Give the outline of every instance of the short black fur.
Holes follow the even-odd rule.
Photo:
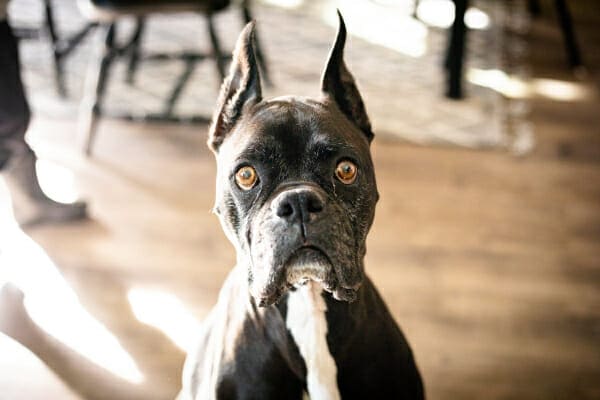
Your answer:
[[[183,399],[301,399],[306,387],[306,366],[286,325],[288,296],[308,279],[321,283],[327,308],[327,345],[337,367],[337,384],[342,399],[394,399],[419,400],[424,398],[423,385],[409,345],[365,271],[366,238],[374,218],[375,206],[379,198],[370,150],[373,134],[360,94],[343,60],[343,48],[347,32],[340,14],[340,28],[323,75],[321,98],[316,100],[294,97],[263,100],[252,44],[253,25],[248,25],[240,35],[229,76],[224,84],[209,135],[209,144],[217,159],[217,185],[215,210],[227,235],[237,250],[237,265],[229,275],[220,293],[218,303],[205,322],[197,350],[189,355],[184,374]],[[339,161],[351,161],[357,168],[356,178],[350,183],[342,182],[334,173]],[[252,187],[239,187],[234,176],[240,167],[252,167],[259,178]],[[303,269],[308,263],[312,269]]]

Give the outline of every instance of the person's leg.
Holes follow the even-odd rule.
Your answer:
[[[4,174],[13,201],[13,205],[18,222],[23,225],[29,224],[69,220],[81,218],[86,215],[86,204],[82,202],[66,204],[56,202],[46,196],[40,187],[35,166],[37,158],[32,150],[25,141],[25,135],[30,121],[30,112],[21,79],[18,49],[16,40],[7,21],[0,20],[0,83],[0,168]]]
[[[0,55],[0,168],[5,167],[11,155],[24,152],[27,147],[24,139],[30,118],[30,111],[26,99],[20,76],[17,43],[6,20],[0,20]]]

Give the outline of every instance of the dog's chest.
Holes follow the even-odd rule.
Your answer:
[[[308,393],[311,400],[339,400],[340,396],[337,384],[337,370],[335,362],[329,350],[326,338],[328,329],[326,315],[327,306],[321,294],[322,290],[320,285],[309,282],[289,294],[287,302],[287,311],[286,324],[293,337],[306,364],[307,372],[306,376]]]

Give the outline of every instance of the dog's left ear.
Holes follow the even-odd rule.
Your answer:
[[[341,111],[362,130],[370,142],[374,135],[372,131],[370,122],[363,102],[353,77],[346,66],[343,57],[344,47],[346,39],[346,27],[342,16],[338,9],[339,27],[336,39],[332,49],[331,49],[328,61],[322,77],[322,84],[321,88],[324,94],[330,96],[335,102]]]
[[[255,104],[261,101],[262,97],[260,78],[254,48],[255,22],[250,22],[244,28],[239,37],[234,51],[229,73],[223,83],[209,132],[208,146],[216,152],[241,115],[244,108]]]

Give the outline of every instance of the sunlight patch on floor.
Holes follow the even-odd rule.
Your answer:
[[[349,34],[377,45],[382,46],[414,58],[422,57],[427,52],[427,29],[425,25],[404,12],[403,8],[385,5],[364,1],[339,1],[328,2],[326,6],[322,6],[321,17],[324,22],[337,29],[338,23],[336,8],[340,10],[344,18]]]
[[[467,71],[466,77],[468,81],[476,85],[490,88],[510,98],[530,98],[536,96],[543,97],[558,101],[571,102],[575,101],[588,100],[595,96],[594,92],[588,87],[580,83],[559,80],[539,78],[524,80],[507,74],[503,71],[496,69],[482,69],[472,68]]]
[[[144,381],[144,377],[133,359],[121,345],[118,340],[109,330],[82,307],[76,294],[70,287],[54,263],[41,247],[19,228],[10,211],[10,203],[7,199],[8,192],[5,187],[0,187],[0,286],[10,281],[25,293],[25,306],[31,318],[46,332],[93,362],[120,377],[133,383],[140,383]]]
[[[200,328],[200,323],[177,297],[169,293],[157,290],[142,288],[131,288],[127,296],[133,312],[137,319],[141,322],[154,327],[161,331],[167,336],[181,349],[186,352],[191,349],[197,339]]]
[[[452,27],[455,17],[455,7],[453,2],[448,0],[421,0],[417,8],[416,14],[419,19],[429,26],[445,29]],[[490,25],[490,18],[488,14],[481,10],[475,7],[470,7],[465,11],[464,19],[465,25],[470,29],[475,29],[480,30],[487,29]]]

